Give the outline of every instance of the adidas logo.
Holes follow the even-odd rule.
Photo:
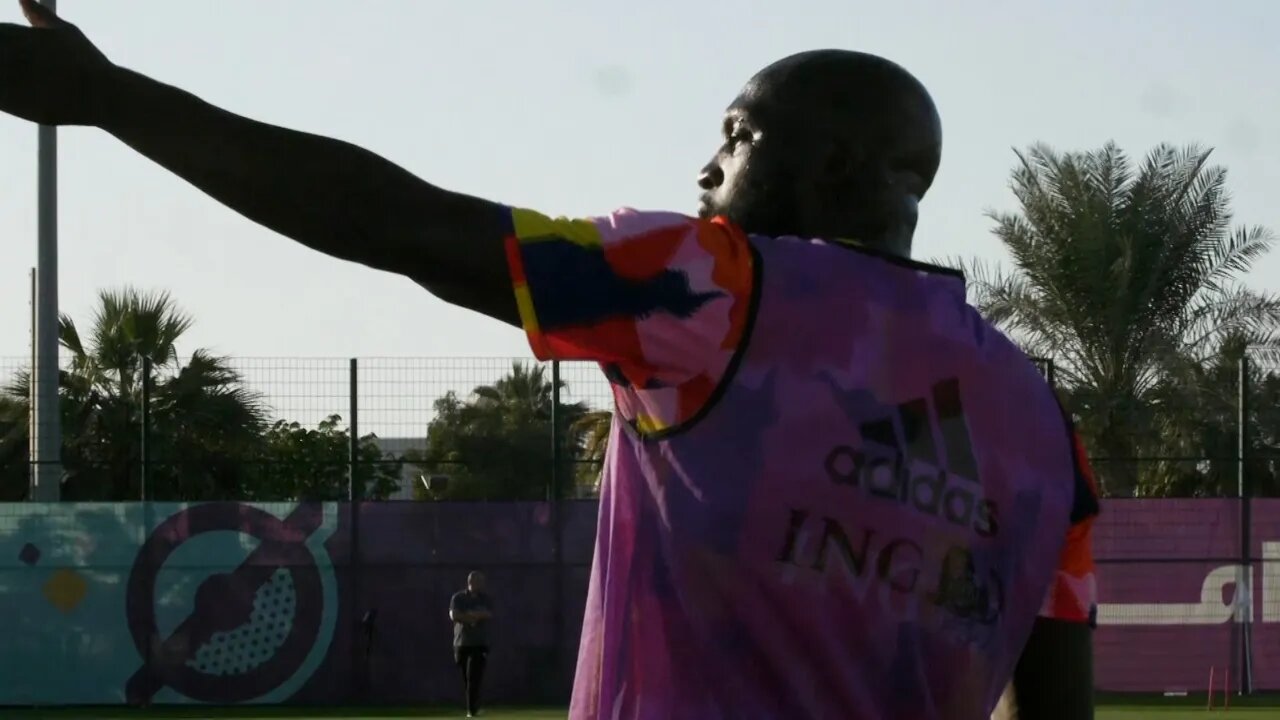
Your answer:
[[[870,496],[895,502],[961,527],[970,529],[983,537],[994,537],[998,531],[997,505],[984,496],[962,403],[958,379],[953,378],[934,384],[929,398],[918,398],[898,405],[896,413],[882,419],[863,423],[860,427],[862,446],[838,445],[825,454],[824,467],[829,478],[833,483],[860,488]]]

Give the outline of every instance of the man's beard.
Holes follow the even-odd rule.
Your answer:
[[[799,209],[791,187],[784,188],[776,184],[757,185],[738,195],[720,213],[744,231],[753,234],[774,237],[803,234],[800,225]]]

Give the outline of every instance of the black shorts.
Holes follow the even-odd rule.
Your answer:
[[[477,655],[486,658],[489,651],[488,646],[461,646],[454,648],[455,663],[459,665],[464,664],[469,657]]]

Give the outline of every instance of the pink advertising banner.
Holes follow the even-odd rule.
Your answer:
[[[1099,689],[1113,691],[1157,691],[1202,690],[1208,686],[1211,671],[1219,684],[1230,671],[1234,687],[1247,677],[1255,690],[1280,690],[1280,500],[1254,500],[1251,507],[1250,567],[1241,566],[1241,503],[1235,500],[1202,499],[1198,500],[1113,500],[1105,502],[1095,531],[1095,550],[1099,565],[1099,627],[1096,639],[1096,673]]]

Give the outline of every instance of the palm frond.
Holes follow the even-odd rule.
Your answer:
[[[1221,369],[1207,370],[1217,357],[1247,343],[1265,348],[1280,347],[1280,297],[1242,289],[1239,279],[1274,245],[1275,237],[1263,227],[1233,227],[1225,169],[1208,164],[1213,151],[1196,146],[1158,145],[1136,166],[1111,142],[1094,151],[1060,153],[1042,143],[1017,151],[1010,184],[1019,208],[1014,212],[988,212],[994,232],[1010,253],[1011,268],[957,262],[969,277],[972,303],[1030,352],[1051,357],[1083,427],[1106,455],[1130,456],[1136,451],[1191,443],[1195,405],[1218,402]],[[1151,466],[1152,483],[1185,482],[1185,471]],[[1137,476],[1118,465],[1107,471],[1116,488],[1134,488]]]

